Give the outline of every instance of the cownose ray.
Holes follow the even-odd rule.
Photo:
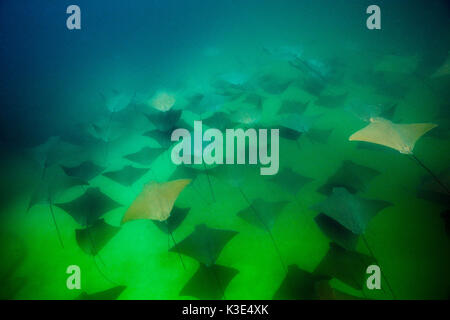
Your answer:
[[[145,168],[137,168],[131,165],[127,165],[121,169],[113,171],[104,172],[102,175],[124,186],[128,187],[132,185],[143,176],[147,173],[149,169]]]
[[[131,161],[141,165],[150,165],[159,155],[163,153],[165,149],[161,147],[156,148],[144,147],[142,149],[134,153],[129,154],[123,157]]]
[[[180,292],[180,296],[191,296],[200,299],[211,299],[216,300],[225,298],[224,292],[231,281],[239,272],[237,269],[214,264],[209,266],[201,263],[195,273],[184,286]]]
[[[326,143],[332,131],[333,130],[325,130],[314,128],[313,129],[313,125],[317,120],[320,116],[308,116],[301,114],[289,114],[287,113],[278,115],[274,128],[278,128],[280,137],[297,142],[297,146],[300,148],[298,144],[298,139],[302,136],[308,137],[311,141],[323,143]]]
[[[191,133],[189,136],[191,140],[190,143],[190,149],[186,150],[183,150],[183,156],[187,156],[192,159],[192,164],[187,165],[183,163],[177,166],[173,172],[170,177],[172,179],[189,178],[193,180],[200,174],[202,173],[206,175],[207,180],[212,199],[215,202],[215,196],[211,180],[210,173],[209,173],[211,169],[217,166],[217,164],[207,165],[203,159],[203,154],[202,150],[206,149],[210,143],[202,139],[202,146],[200,150],[195,149],[195,143],[194,138],[195,134]],[[198,159],[200,163],[197,163]]]
[[[171,140],[171,136],[173,131],[178,128],[182,128],[191,127],[191,125],[182,120],[175,121],[177,122],[170,123],[166,126],[157,126],[143,133],[143,135],[153,139],[163,148],[168,149],[173,143]]]
[[[198,271],[199,274],[194,275],[192,282],[188,288],[184,290],[186,294],[191,293],[199,294],[197,289],[198,285],[198,278],[204,277],[213,278],[217,286],[207,286],[211,294],[211,288],[217,288],[213,290],[221,297],[225,295],[225,282],[228,282],[233,277],[234,269],[227,268],[216,265],[216,261],[224,248],[230,240],[238,234],[236,231],[211,228],[203,224],[196,226],[193,232],[169,250],[181,254],[188,256],[198,261],[200,264]]]
[[[447,207],[450,207],[450,194],[444,192],[444,190],[437,184],[435,180],[428,176],[422,178],[419,186],[417,192],[417,197],[433,202],[440,204]],[[450,181],[450,168],[448,168],[439,174],[439,179],[447,185]]]
[[[68,202],[54,204],[58,207],[69,214],[80,226],[88,226],[94,223],[105,214],[117,208],[121,207],[121,205],[102,192],[96,187],[91,187],[84,192],[80,197]]]
[[[130,221],[144,219],[162,221],[166,221],[169,217],[175,202],[179,195],[183,190],[191,181],[190,179],[182,179],[161,183],[152,181],[146,184],[141,192],[132,203],[126,212],[122,220],[121,225]]]
[[[155,225],[163,232],[169,235],[172,235],[175,230],[179,227],[186,217],[190,210],[190,208],[182,208],[175,206],[174,206],[168,219],[164,221],[154,220],[152,220]]]
[[[291,78],[287,78],[279,77],[273,74],[265,74],[263,75],[257,79],[258,85],[261,89],[270,94],[277,95],[281,94],[293,83],[293,79]]]
[[[211,228],[203,224],[201,224],[196,226],[194,231],[184,239],[172,247],[169,251],[177,252],[190,257],[207,266],[214,265],[216,261],[223,249],[232,238],[238,234],[236,231]]]
[[[332,193],[323,201],[311,207],[316,211],[325,214],[336,221],[347,229],[355,234],[360,235],[364,233],[370,221],[378,212],[391,205],[391,203],[380,200],[371,200],[362,198],[351,193],[345,188],[333,188]]]
[[[272,233],[272,229],[279,215],[282,211],[288,201],[284,201],[270,202],[260,199],[255,199],[250,203],[248,207],[238,212],[237,215],[244,220],[253,225],[267,232],[272,242],[277,255],[284,269],[287,270],[280,251],[274,237]]]
[[[56,164],[60,165],[64,163],[72,160],[74,155],[79,151],[78,147],[72,144],[65,141],[58,136],[52,136],[47,139],[44,143],[30,149],[25,152],[30,155],[33,160],[36,161],[43,171],[48,167]]]
[[[47,167],[43,170],[41,178],[31,197],[27,210],[27,211],[37,204],[46,204],[49,206],[53,222],[55,226],[61,246],[64,247],[53,209],[54,203],[63,192],[73,187],[87,185],[87,182],[80,179],[67,176],[61,168],[55,165],[56,166]]]
[[[170,218],[175,202],[180,194],[191,181],[190,179],[179,179],[161,183],[152,181],[146,184],[141,192],[132,203],[126,212],[121,222],[121,224],[136,220],[151,220],[164,224],[175,245],[176,243],[172,232],[181,221],[177,221],[179,218],[178,213],[172,220]],[[178,253],[180,258],[181,263],[185,269],[180,253]]]
[[[309,104],[309,101],[305,102],[302,102],[294,100],[283,100],[281,106],[278,111],[279,114],[303,114],[307,108]]]
[[[422,161],[417,158],[413,152],[414,147],[418,139],[437,126],[436,124],[430,123],[423,123],[401,124],[394,123],[389,120],[378,117],[370,119],[370,124],[358,131],[354,133],[349,137],[349,141],[361,141],[381,145],[398,151],[411,157],[435,179],[438,184],[444,189],[447,194],[450,194],[450,189],[445,185],[439,179]]]
[[[335,278],[347,284],[357,290],[362,290],[365,283],[367,267],[376,263],[373,257],[354,251],[347,250],[332,242],[328,251],[325,256],[313,272],[315,275],[324,277]]]
[[[270,202],[260,199],[255,199],[251,204],[251,206],[244,209],[238,212],[237,215],[244,220],[249,223],[257,227],[269,232],[273,227],[279,215],[288,201],[284,201]]]
[[[364,234],[370,221],[380,211],[393,204],[381,200],[365,199],[351,193],[345,188],[333,188],[331,195],[322,202],[313,206],[312,209],[320,213],[315,220],[322,232],[334,242],[346,250],[353,251],[355,248],[359,237],[361,237],[371,256],[375,260],[375,256]],[[382,272],[388,286],[393,296],[395,297],[394,293],[388,281]]]
[[[93,224],[82,229],[76,229],[76,240],[78,245],[85,253],[89,255],[96,256],[120,230],[120,227],[116,227],[108,224],[102,219],[97,219]]]
[[[324,185],[321,186],[317,191],[323,194],[328,195],[332,193],[333,188],[338,187],[344,187],[351,193],[364,192],[368,183],[380,174],[380,172],[374,169],[361,165],[357,164],[350,160],[344,160],[341,165],[337,170],[332,176],[328,178]]]
[[[211,93],[207,93],[205,94],[198,94],[193,97],[192,98],[188,106],[187,105],[187,110],[189,110],[198,116],[197,120],[208,114],[214,114],[218,112],[222,109],[225,102],[225,98],[223,96]]]
[[[317,290],[317,284],[325,277],[316,275],[312,273],[306,271],[300,268],[296,265],[289,265],[286,275],[279,287],[273,295],[272,299],[277,300],[311,300],[319,298]]]
[[[348,94],[349,93],[344,93],[340,94],[321,94],[315,102],[316,105],[328,108],[335,108],[343,106],[346,101]]]
[[[180,119],[183,110],[172,109],[167,111],[155,111],[150,114],[145,114],[150,122],[155,126],[158,131],[166,132],[172,130],[176,125],[176,124]]]
[[[118,286],[102,291],[89,294],[83,291],[77,298],[77,300],[116,300],[122,293],[126,288],[126,286]]]
[[[97,176],[102,172],[106,169],[105,168],[97,165],[94,163],[90,161],[85,161],[80,164],[80,165],[72,167],[65,166],[61,166],[64,171],[68,176],[75,177],[81,179],[85,181],[89,181],[91,180]]]
[[[149,137],[153,139],[163,148],[169,148],[172,143],[171,138],[172,131],[171,129],[163,131],[155,128],[155,129],[150,130],[145,132],[143,135]]]
[[[268,180],[274,183],[280,187],[286,192],[294,196],[302,187],[312,181],[313,179],[304,176],[296,172],[289,168],[283,168],[275,175],[268,177]]]
[[[347,110],[358,118],[366,122],[369,122],[371,118],[379,117],[393,121],[398,103],[383,103],[373,104],[361,103],[357,103],[352,103],[345,109]]]

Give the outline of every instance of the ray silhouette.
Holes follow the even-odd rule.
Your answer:
[[[118,286],[102,291],[90,294],[83,292],[78,296],[77,300],[116,300],[122,293],[126,288],[126,286]]]
[[[138,164],[146,166],[146,165],[150,165],[159,155],[163,153],[165,149],[163,148],[155,148],[145,147],[140,150],[134,153],[125,156],[123,157],[127,159]]]
[[[93,224],[82,229],[76,229],[76,240],[78,245],[85,253],[89,255],[96,256],[108,243],[119,231],[121,227],[115,227],[108,224],[102,219],[97,219]]]
[[[179,180],[174,180],[164,183],[150,182],[145,185],[142,192],[135,199],[126,212],[121,223],[122,224],[135,220],[152,220],[157,223],[157,226],[161,229],[163,224],[165,229],[170,236],[175,246],[177,244],[173,235],[173,231],[182,221],[187,213],[183,210],[179,209],[174,211],[173,208],[176,200],[185,187],[192,181],[188,179],[181,179]],[[178,253],[181,264],[185,270],[185,267],[180,253]],[[172,217],[171,219],[171,214],[176,214]]]
[[[335,108],[339,107],[344,106],[346,100],[348,95],[348,93],[344,93],[342,94],[324,95],[320,95],[316,101],[315,102],[316,105],[328,108]]]
[[[397,124],[382,118],[372,118],[370,124],[350,136],[348,141],[362,141],[382,145],[398,151],[403,154],[406,154],[412,157],[418,164],[420,166],[428,172],[445,191],[448,194],[450,194],[450,189],[420,160],[413,153],[414,146],[418,139],[438,125],[430,123]]]
[[[268,202],[261,199],[257,199],[250,203],[248,199],[243,192],[241,192],[243,196],[249,204],[250,206],[238,212],[238,216],[249,223],[267,232],[270,238],[281,264],[285,271],[287,271],[285,264],[280,251],[274,237],[272,233],[272,229],[275,223],[278,216],[288,202],[286,201],[272,202]]]
[[[354,251],[359,237],[361,238],[369,251],[372,259],[376,261],[375,255],[372,250],[364,234],[370,221],[378,212],[391,205],[390,203],[379,200],[370,200],[361,198],[351,193],[346,188],[334,188],[331,195],[327,199],[312,208],[320,213],[315,220],[322,232],[334,242],[345,250]],[[386,276],[381,272],[394,299],[395,295]]]
[[[289,265],[287,273],[282,283],[273,296],[273,300],[309,300],[318,299],[318,294],[316,288],[317,283],[324,278],[320,276],[310,273],[301,269],[296,265]]]
[[[317,191],[323,194],[328,195],[332,193],[333,188],[338,187],[343,187],[347,189],[350,193],[364,192],[366,189],[366,185],[377,176],[381,173],[374,169],[365,166],[359,165],[349,160],[344,160],[339,168]]]
[[[88,226],[94,223],[105,214],[121,206],[121,205],[108,196],[101,192],[99,188],[88,188],[83,195],[69,202],[54,204],[69,214],[76,222],[82,226]]]
[[[436,180],[429,176],[425,176],[427,177],[422,178],[419,186],[417,192],[417,197],[429,201],[443,205],[450,208],[450,194],[446,193],[444,189],[436,182]],[[450,168],[448,168],[439,174],[439,179],[446,185],[448,185],[450,181]]]
[[[222,250],[231,239],[239,233],[235,231],[211,228],[203,224],[201,224],[196,226],[195,230],[188,236],[173,247],[169,251],[177,252],[190,257],[207,266],[211,266],[214,265]]]
[[[37,204],[48,204],[52,218],[61,246],[64,247],[53,209],[54,203],[63,192],[73,187],[87,185],[87,183],[80,179],[67,176],[59,166],[53,166],[49,167],[44,167],[41,178],[30,199],[27,211]]]
[[[75,177],[81,179],[85,181],[89,181],[97,176],[102,172],[103,172],[105,168],[97,165],[90,161],[85,161],[78,166],[72,167],[61,166],[64,171],[68,176]]]
[[[189,279],[180,292],[180,296],[191,296],[200,299],[207,299],[216,300],[226,298],[224,294],[229,282],[240,272],[236,269],[215,264],[208,266],[200,263],[199,267],[194,275]]]
[[[258,79],[258,84],[261,89],[270,94],[272,94],[276,95],[281,94],[290,86],[293,81],[292,79],[278,77],[272,74],[265,74]]]
[[[176,125],[176,124],[180,119],[182,112],[182,110],[169,110],[167,111],[155,111],[150,114],[145,114],[150,122],[156,127],[156,129],[163,132],[167,132],[172,130]]]
[[[288,201],[268,202],[261,199],[257,199],[252,202],[250,207],[245,208],[237,213],[238,216],[247,222],[270,233],[279,215]]]
[[[370,221],[378,212],[391,205],[389,202],[378,200],[370,200],[361,198],[351,193],[346,188],[333,188],[331,195],[320,203],[313,206],[313,209],[330,217],[355,234],[359,235],[364,233]]]
[[[302,187],[312,181],[313,179],[303,176],[289,168],[284,168],[275,175],[268,177],[268,180],[274,183],[282,188],[286,192],[294,196]]]
[[[324,234],[326,236],[330,239],[335,242],[342,247],[348,250],[355,250],[358,242],[359,236],[348,229],[332,218],[323,213],[319,213],[315,218],[316,223]]]
[[[279,110],[278,111],[279,114],[303,114],[307,108],[309,104],[309,101],[305,103],[293,100],[284,100]]]
[[[163,232],[169,235],[172,235],[173,233],[180,225],[183,222],[190,210],[190,208],[181,208],[174,206],[170,215],[168,219],[165,221],[152,220],[155,225]]]
[[[151,129],[153,130],[146,131],[143,135],[151,138],[158,142],[158,143],[161,147],[162,148],[168,149],[171,145],[172,143],[171,138],[172,130],[166,130],[164,131],[156,129]]]
[[[372,257],[354,251],[350,251],[343,248],[334,243],[330,243],[330,248],[325,256],[321,261],[314,271],[314,275],[335,278],[347,284],[357,290],[362,290],[365,283],[366,271],[368,266],[376,263]]]
[[[144,168],[138,168],[128,165],[121,169],[114,171],[105,172],[101,175],[103,175],[116,182],[124,186],[128,187],[132,185],[144,175],[148,172],[148,169]]]

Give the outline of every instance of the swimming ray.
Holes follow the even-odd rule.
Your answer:
[[[317,282],[325,278],[308,272],[301,269],[296,265],[288,265],[288,271],[282,283],[273,296],[272,299],[277,300],[312,300],[318,298],[318,293],[316,289]]]
[[[184,286],[180,292],[180,296],[191,296],[203,300],[207,299],[216,300],[225,298],[224,292],[233,278],[240,272],[236,269],[215,264],[208,266],[200,263],[199,267],[195,273]]]
[[[284,168],[278,172],[278,174],[269,177],[268,180],[273,182],[282,188],[286,192],[292,195],[294,195],[306,184],[314,180],[313,179],[303,176],[289,168]]]
[[[72,162],[74,156],[78,151],[78,147],[66,142],[58,136],[53,136],[48,138],[46,142],[33,148],[27,150],[26,153],[30,155],[32,159],[36,161],[40,167],[44,170],[48,167],[57,164],[62,164],[66,162]]]
[[[102,172],[106,169],[105,168],[97,165],[90,161],[85,161],[78,166],[72,167],[61,166],[65,173],[69,176],[78,178],[85,181],[89,181],[97,176]]]
[[[385,119],[379,117],[377,118],[372,118],[370,124],[350,136],[348,141],[362,141],[382,145],[396,150],[404,154],[413,154],[413,151],[416,141],[430,130],[436,127],[438,125],[431,123],[397,124]]]
[[[351,193],[364,192],[368,183],[380,174],[380,172],[374,169],[364,166],[355,163],[349,160],[344,160],[340,167],[317,191],[323,194],[328,195],[332,193],[333,188],[338,187],[344,187]]]
[[[100,191],[100,188],[88,188],[83,195],[69,202],[54,204],[66,212],[79,224],[83,226],[88,226],[94,223],[105,214],[121,206],[121,205]]]
[[[349,285],[357,290],[361,290],[365,284],[366,273],[367,267],[376,263],[372,257],[354,251],[350,251],[343,248],[334,243],[330,243],[330,247],[326,255],[321,261],[314,271],[314,275],[335,278]]]
[[[96,256],[120,230],[120,227],[115,227],[108,224],[102,219],[97,219],[93,224],[82,229],[76,229],[76,240],[78,245],[85,253],[89,255]]]
[[[318,119],[318,116],[308,116],[296,114],[282,114],[277,117],[276,124],[273,128],[279,128],[279,133],[281,137],[290,140],[296,140],[302,135],[310,131],[314,122]]]
[[[140,150],[134,153],[124,156],[124,158],[141,165],[150,165],[160,154],[164,152],[165,148],[155,148],[145,147]]]
[[[442,188],[448,194],[450,194],[450,189],[420,160],[413,153],[414,146],[418,139],[437,126],[436,124],[430,123],[397,124],[382,118],[372,118],[370,124],[350,136],[348,141],[362,141],[377,144],[391,148],[400,152],[400,153],[410,155],[417,163],[420,166],[428,172]]]
[[[87,183],[80,179],[67,176],[59,166],[53,166],[51,167],[45,167],[42,173],[42,176],[30,199],[27,211],[37,204],[47,204],[49,207],[53,222],[55,226],[61,246],[64,247],[54,213],[53,208],[54,203],[63,192],[73,187],[87,185]]]
[[[132,185],[149,171],[148,170],[147,168],[138,168],[128,165],[121,169],[114,171],[105,172],[101,175],[103,175],[116,182],[124,186],[128,187]]]
[[[102,291],[90,294],[83,292],[78,296],[77,300],[116,300],[122,293],[127,287],[125,286],[118,286]]]
[[[258,84],[261,89],[270,94],[272,94],[276,95],[281,94],[290,86],[293,81],[292,79],[284,78],[277,77],[272,74],[268,74],[261,76],[258,80]]]
[[[168,219],[164,221],[152,220],[155,225],[163,232],[170,235],[171,234],[177,229],[184,220],[189,212],[191,208],[181,208],[174,206]]]
[[[312,128],[306,132],[304,136],[309,138],[312,142],[315,142],[325,144],[328,142],[329,137],[334,129],[322,129]]]
[[[235,127],[235,122],[230,119],[230,115],[228,113],[222,112],[218,112],[216,113],[215,113],[211,116],[203,120],[203,124],[211,128],[216,128],[222,130],[223,130]]]
[[[156,129],[151,129],[153,130],[146,131],[143,135],[151,138],[157,141],[159,145],[163,148],[168,149],[171,145],[172,143],[171,138],[172,130],[163,131]]]
[[[324,95],[320,95],[316,101],[315,102],[316,105],[328,108],[335,108],[343,106],[347,98],[348,94],[349,93],[344,93],[342,94],[335,94],[331,95],[331,94]]]
[[[215,94],[201,94],[194,96],[190,103],[187,107],[187,109],[200,116],[207,114],[214,114],[218,112],[222,109],[225,102],[225,98],[223,96]]]
[[[312,208],[320,213],[323,213],[337,222],[355,234],[359,235],[364,233],[370,221],[378,212],[391,205],[391,204],[385,201],[364,199],[352,194],[346,188],[333,188],[331,195],[326,199],[320,203],[313,206]]]
[[[309,101],[308,101],[304,103],[298,101],[290,100],[283,100],[282,104],[279,110],[278,111],[279,114],[303,114],[307,108],[309,104]]]
[[[196,226],[195,230],[188,236],[169,250],[172,252],[177,252],[191,257],[199,262],[208,266],[214,265],[222,250],[231,239],[239,233],[235,231],[211,228],[203,224],[201,224]]]
[[[145,185],[141,193],[134,200],[126,212],[122,220],[121,224],[135,220],[145,219],[161,221],[166,221],[170,215],[175,202],[182,190],[192,181],[188,179],[183,179],[181,180],[175,180],[162,183],[154,182],[150,182]]]
[[[332,218],[323,213],[319,213],[314,219],[316,223],[320,229],[328,238],[342,247],[348,250],[355,250],[358,242],[359,236],[348,229]]]
[[[450,195],[444,191],[436,181],[432,177],[427,176],[422,179],[418,188],[417,193],[417,197],[429,201],[443,205],[450,208]],[[450,181],[450,168],[448,168],[439,174],[439,178],[445,185],[449,185]]]
[[[170,131],[177,126],[176,125],[176,124],[180,119],[182,112],[182,110],[169,110],[167,111],[157,111],[153,112],[150,114],[145,114],[150,122],[155,126],[157,130],[164,132],[166,132]]]
[[[273,227],[279,214],[281,213],[284,207],[289,201],[268,202],[261,199],[257,199],[252,202],[250,206],[238,212],[237,215],[244,220],[249,223],[265,231],[270,231]]]

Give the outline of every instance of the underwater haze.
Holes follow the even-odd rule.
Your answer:
[[[0,11],[0,299],[448,299],[450,280],[449,214],[450,210],[450,6],[448,1],[376,0],[221,0],[49,1],[1,0]],[[174,164],[171,133],[181,127],[195,136],[194,121],[202,121],[204,129],[215,128],[225,135],[226,129],[277,130],[280,139],[267,141],[269,152],[278,148],[279,170],[275,175],[260,175],[264,163],[248,164]],[[377,5],[381,11],[381,29],[370,30],[366,25],[368,6]],[[68,30],[66,9],[73,4],[81,9],[80,29]],[[248,138],[245,155],[264,144]],[[379,269],[379,286],[371,280],[371,265]],[[196,150],[183,150],[183,154],[197,158]]]

